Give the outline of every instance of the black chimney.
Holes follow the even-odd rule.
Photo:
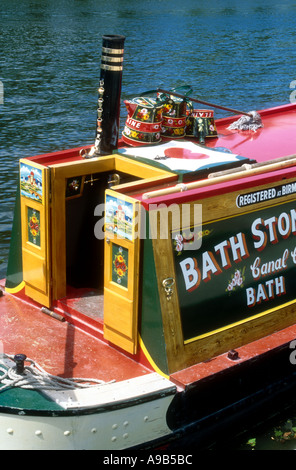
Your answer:
[[[112,153],[116,149],[118,145],[120,110],[121,84],[122,79],[124,44],[125,36],[117,35],[104,35],[102,38],[102,49],[101,64],[100,81],[98,91],[99,94],[98,99],[97,120],[95,145],[85,157],[88,158],[107,155]]]

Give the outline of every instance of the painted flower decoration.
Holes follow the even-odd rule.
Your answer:
[[[177,256],[181,254],[181,253],[185,248],[190,249],[190,245],[195,242],[205,237],[210,235],[213,231],[208,229],[203,231],[199,230],[194,232],[190,230],[188,231],[183,231],[183,235],[179,234],[175,235],[174,242],[174,248],[177,253]]]
[[[35,213],[33,213],[29,220],[29,229],[32,236],[34,240],[35,243],[36,241],[36,237],[39,236],[40,228],[40,223]]]
[[[161,109],[157,111],[155,120],[157,121],[161,121],[162,117],[162,109]]]
[[[244,272],[245,274],[245,266],[242,271],[242,273],[240,270],[236,270],[234,274],[229,282],[228,287],[227,285],[226,291],[231,292],[235,290],[237,286],[238,287],[243,287],[243,283],[245,279]]]
[[[172,110],[172,104],[167,103],[167,104],[164,105],[163,109],[164,113],[169,114]]]
[[[183,236],[181,234],[177,234],[175,237],[174,243],[175,245],[175,249],[178,253],[179,254],[181,253],[184,247],[183,240]]]
[[[182,128],[175,128],[174,130],[174,134],[177,135],[182,135],[184,131],[184,129]]]
[[[150,114],[149,115],[149,110],[147,108],[143,108],[139,110],[138,110],[136,118],[140,120],[144,120],[145,121],[149,120]]]
[[[121,250],[118,251],[120,252],[116,254],[113,262],[114,268],[114,272],[116,273],[117,277],[117,282],[120,283],[121,283],[122,278],[126,276],[127,272],[127,266],[126,261],[124,257],[121,253]]]

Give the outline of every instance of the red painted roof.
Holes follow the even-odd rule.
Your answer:
[[[237,116],[216,121],[218,135],[218,139],[207,139],[207,146],[212,148],[223,147],[227,148],[233,152],[242,156],[255,159],[259,162],[290,155],[296,154],[296,103],[277,107],[266,110],[259,111],[264,127],[259,129],[255,132],[249,131],[228,130],[227,128],[232,122],[238,118]]]
[[[241,116],[238,116],[221,119],[216,121],[216,125],[218,134],[218,138],[207,138],[206,143],[207,147],[214,148],[226,148],[236,154],[261,162],[267,161],[286,156],[296,155],[296,103],[268,109],[262,111],[258,111],[262,119],[263,127],[258,129],[256,132],[248,131],[228,130],[229,125]],[[156,204],[165,203],[169,200],[172,203],[185,203],[193,200],[225,194],[230,191],[240,190],[266,184],[273,183],[284,178],[294,178],[296,174],[296,166],[288,168],[253,176],[228,181],[195,189],[189,189],[184,192],[177,191],[167,195],[159,195],[142,200],[142,195],[137,196],[143,203],[145,209],[149,210],[149,204]],[[175,186],[174,182],[171,186]]]

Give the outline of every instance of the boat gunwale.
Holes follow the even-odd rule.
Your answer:
[[[99,405],[95,405],[88,407],[78,406],[74,408],[62,409],[27,409],[19,407],[5,406],[0,405],[0,414],[11,414],[25,416],[49,416],[60,417],[69,416],[86,415],[103,413],[135,406],[165,398],[170,396],[174,397],[176,393],[176,385],[172,383],[172,385],[166,389],[163,389],[157,392],[156,391],[148,393],[148,394],[130,398],[129,399],[125,398],[117,402],[106,403]],[[0,394],[6,392],[1,392],[0,388]]]

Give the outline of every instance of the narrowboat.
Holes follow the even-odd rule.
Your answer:
[[[279,400],[292,395],[295,387],[296,305],[296,104],[291,103],[251,113],[232,112],[231,116],[214,120],[214,109],[193,109],[192,90],[157,90],[154,97],[141,92],[125,102],[128,114],[122,135],[119,136],[124,36],[103,36],[95,144],[19,159],[19,178],[6,279],[1,280],[0,313],[0,449],[64,450],[185,449],[186,445],[202,449],[219,436],[254,419],[259,411],[271,413]]]

